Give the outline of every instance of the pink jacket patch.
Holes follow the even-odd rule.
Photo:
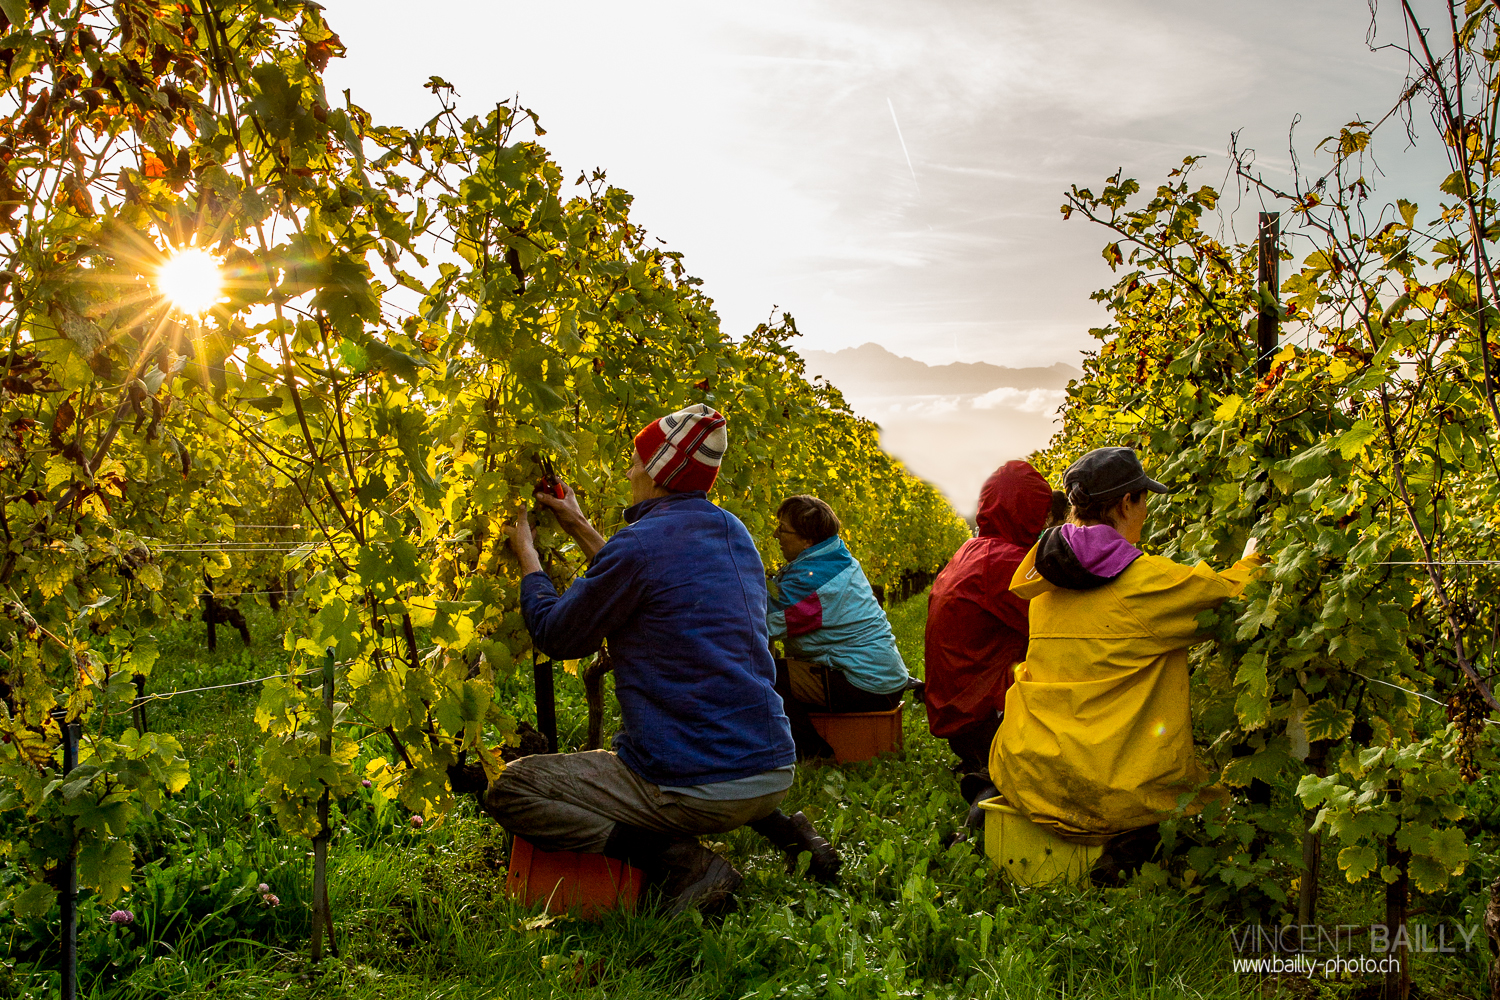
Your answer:
[[[788,637],[801,635],[814,631],[822,627],[822,607],[820,597],[816,591],[807,597],[786,609],[785,614],[786,629]]]

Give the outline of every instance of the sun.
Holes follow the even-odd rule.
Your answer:
[[[156,283],[161,293],[181,312],[196,315],[204,313],[217,303],[222,293],[223,278],[218,261],[210,254],[200,249],[189,247],[177,251],[157,270]]]

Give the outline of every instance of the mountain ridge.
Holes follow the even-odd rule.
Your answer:
[[[810,377],[818,375],[831,382],[847,395],[870,396],[980,394],[1004,387],[1023,389],[1062,389],[1073,379],[1081,377],[1081,370],[1060,362],[1048,367],[1012,368],[981,362],[955,362],[944,365],[932,365],[893,353],[877,344],[869,342],[861,346],[832,352],[813,350],[801,352]]]

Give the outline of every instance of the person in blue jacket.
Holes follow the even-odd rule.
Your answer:
[[[861,567],[838,534],[842,525],[829,504],[814,496],[800,495],[787,498],[778,509],[775,535],[787,563],[775,578],[776,594],[771,598],[767,624],[772,640],[783,639],[786,658],[777,662],[777,688],[783,699],[800,760],[832,756],[832,750],[811,724],[810,713],[879,712],[897,707],[910,680],[887,619]]]
[[[525,623],[538,650],[555,659],[581,659],[608,643],[623,726],[611,750],[532,756],[514,761],[491,783],[481,799],[485,812],[541,850],[602,853],[641,868],[660,889],[670,913],[696,906],[707,911],[727,902],[742,878],[729,863],[696,840],[753,823],[793,857],[802,850],[827,855],[832,849],[799,813],[795,822],[776,810],[792,783],[795,749],[775,681],[765,622],[765,571],[752,538],[740,520],[707,499],[728,442],[724,417],[701,403],[655,420],[637,435],[629,476],[633,503],[625,512],[626,525],[606,541],[582,513],[570,486],[561,499],[538,491],[537,501],[551,509],[590,560],[585,574],[560,595],[542,568],[524,519],[506,529],[523,573],[521,603]]]

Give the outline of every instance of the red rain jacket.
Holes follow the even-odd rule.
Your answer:
[[[977,522],[979,536],[965,543],[937,577],[930,592],[925,641],[925,700],[930,732],[943,739],[993,718],[1004,706],[1006,692],[1013,680],[1012,665],[1025,659],[1028,642],[1028,604],[1010,592],[1011,577],[1043,529],[1051,509],[1052,490],[1043,477],[1024,461],[1009,461],[989,477],[981,491]]]

